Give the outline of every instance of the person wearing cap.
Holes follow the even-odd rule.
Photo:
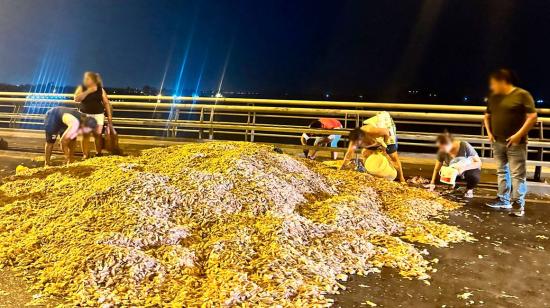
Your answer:
[[[338,148],[338,143],[341,139],[341,135],[335,134],[330,135],[326,136],[311,134],[303,133],[301,137],[301,144],[305,146],[306,145],[319,147],[322,146],[329,146],[332,148]],[[343,127],[340,121],[336,119],[332,118],[321,118],[310,123],[309,128],[314,129],[327,130],[342,129]],[[314,159],[316,158],[317,152],[316,150],[309,150],[304,150],[304,154],[307,158]],[[337,152],[332,152],[331,155],[332,159],[335,160],[339,157]]]

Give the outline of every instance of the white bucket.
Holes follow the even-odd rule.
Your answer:
[[[456,179],[458,175],[458,170],[454,168],[445,166],[443,166],[440,171],[439,173],[440,177],[440,181],[446,184],[453,185],[453,187],[456,183]]]
[[[397,171],[386,157],[386,156],[380,153],[374,153],[368,157],[365,161],[365,168],[368,173],[374,176],[392,181],[397,177]]]

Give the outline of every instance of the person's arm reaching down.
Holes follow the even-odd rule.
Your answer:
[[[348,165],[355,154],[357,147],[355,143],[350,141],[349,144],[348,149],[344,157],[342,164],[339,169],[341,170]]]
[[[536,123],[538,119],[538,116],[536,112],[534,113],[529,113],[526,115],[526,119],[523,125],[518,132],[517,132],[513,135],[507,139],[507,146],[509,147],[514,145],[518,145],[521,141],[523,137],[527,135],[531,129]]]
[[[491,114],[489,113],[485,113],[484,118],[484,123],[487,133],[488,138],[491,143],[493,143],[495,140],[490,124],[491,120]]]
[[[522,126],[515,134],[511,136],[506,140],[508,147],[520,144],[525,136],[527,136],[532,127],[536,124],[538,118],[534,100],[532,96],[526,92],[522,96],[522,101],[524,109],[526,116],[525,121]]]
[[[55,143],[51,143],[47,142],[45,144],[45,166],[50,166],[51,164],[51,157],[54,144]]]
[[[331,141],[329,138],[325,137],[317,137],[314,144],[315,147],[324,146],[326,146]],[[316,158],[317,151],[316,149],[312,149],[309,153],[309,158],[314,159]]]
[[[112,119],[112,106],[108,97],[105,90],[103,88],[102,101],[102,102],[106,111],[108,120],[110,126],[108,127],[112,127],[113,124]]]
[[[435,188],[436,179],[443,164],[438,160],[436,160],[431,180],[429,185],[425,186],[430,190],[434,190]]]
[[[307,146],[307,139],[309,139],[309,138],[307,134],[303,133],[300,138],[301,142],[301,144],[305,146],[306,144]]]
[[[64,122],[68,127],[61,138],[61,148],[64,154],[66,163],[71,163],[73,160],[74,148],[73,143],[77,136],[80,123],[77,119],[71,116],[64,115]]]

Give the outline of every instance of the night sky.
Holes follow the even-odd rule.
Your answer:
[[[92,70],[102,73],[107,86],[117,87],[150,85],[159,88],[164,79],[164,87],[181,91],[185,89],[217,89],[223,75],[222,91],[254,91],[266,93],[330,93],[367,94],[372,91],[390,96],[406,88],[422,88],[445,92],[475,93],[484,91],[488,72],[501,66],[511,67],[517,71],[523,86],[539,96],[550,98],[550,0],[448,0],[351,1],[217,0],[191,1],[157,0],[0,0],[0,83],[36,83],[42,81],[71,85],[77,84],[83,71]]]

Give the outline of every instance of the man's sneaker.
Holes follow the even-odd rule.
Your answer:
[[[513,210],[509,215],[515,217],[523,217],[525,214],[524,206],[519,206],[519,207]]]
[[[508,210],[512,209],[512,205],[508,202],[502,202],[498,197],[495,201],[486,203],[486,206],[496,209]]]
[[[460,194],[464,194],[466,191],[466,187],[461,186],[461,187],[456,188],[455,191]]]
[[[473,190],[471,189],[472,190],[467,190],[464,195],[464,198],[466,198],[470,199],[474,197]]]

